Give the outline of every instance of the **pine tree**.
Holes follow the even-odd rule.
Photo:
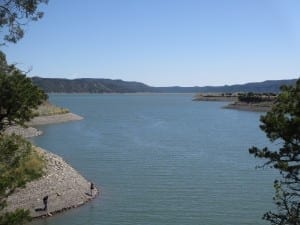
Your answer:
[[[267,147],[261,149],[256,147],[253,147],[249,149],[250,154],[252,154],[256,157],[262,158],[267,160],[264,166],[269,166],[279,171],[282,178],[274,181],[275,194],[274,201],[277,207],[277,212],[270,211],[264,214],[263,218],[268,221],[273,225],[300,225],[300,141],[300,79],[298,79],[295,86],[283,86],[274,106],[270,112],[260,118],[262,123],[260,127],[266,134],[270,141],[280,143],[280,148],[271,150]]]

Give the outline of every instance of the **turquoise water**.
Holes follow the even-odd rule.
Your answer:
[[[261,218],[262,214],[271,208],[273,191],[272,184],[274,177],[270,169],[258,170],[254,167],[260,163],[247,153],[252,145],[263,146],[269,143],[259,128],[259,113],[221,109],[225,103],[215,102],[192,102],[192,95],[89,95],[51,95],[50,100],[58,105],[68,107],[73,112],[83,116],[85,120],[74,122],[40,127],[46,134],[33,140],[36,144],[60,155],[88,179],[96,183],[102,190],[101,196],[85,206],[45,219],[34,221],[33,225],[82,225],[87,224],[96,225],[223,225],[266,224]]]

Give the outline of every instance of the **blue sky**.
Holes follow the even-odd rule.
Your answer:
[[[73,78],[89,77],[119,79],[130,81],[138,81],[155,86],[171,86],[175,85],[186,86],[221,85],[258,81],[296,78],[300,76],[300,0],[163,0],[50,0],[48,5],[41,8],[45,13],[44,18],[38,22],[30,23],[26,28],[25,37],[19,42],[2,48],[7,55],[9,63],[18,63],[19,67],[25,70],[31,69],[30,76]]]

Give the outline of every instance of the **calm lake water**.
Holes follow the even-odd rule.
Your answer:
[[[101,196],[85,206],[45,219],[34,221],[33,225],[204,225],[246,225],[266,224],[261,218],[262,214],[273,207],[272,199],[274,174],[272,170],[254,168],[262,162],[248,154],[248,148],[253,145],[260,146],[268,145],[268,141],[259,128],[260,113],[221,109],[227,103],[213,102],[192,102],[192,95],[169,94],[161,95],[87,95],[51,95],[50,100],[55,104],[66,107],[85,118],[81,121],[39,127],[46,133],[42,136],[34,139],[36,144],[61,156],[88,179],[97,184],[102,190]]]

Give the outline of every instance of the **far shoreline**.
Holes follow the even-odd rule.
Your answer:
[[[225,109],[230,109],[243,111],[260,112],[266,112],[270,111],[272,107],[271,105],[267,105],[251,104],[250,103],[246,104],[247,103],[233,102],[235,103],[231,103],[223,107]]]
[[[193,101],[206,102],[204,101],[215,102],[227,102],[229,103],[221,108],[226,109],[230,109],[243,111],[260,112],[269,112],[272,107],[272,102],[268,101],[257,103],[253,103],[249,102],[249,103],[239,101],[238,96],[236,95],[230,95],[226,96],[225,94],[219,93],[211,93],[207,94],[199,93],[198,94],[194,96]]]

